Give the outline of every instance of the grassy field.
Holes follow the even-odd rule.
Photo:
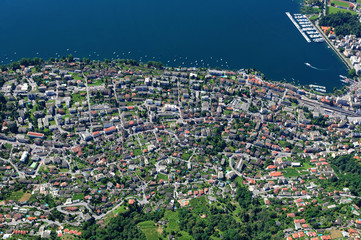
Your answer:
[[[139,149],[134,149],[134,151],[133,151],[135,156],[138,156],[142,154],[142,153],[141,149],[137,148]]]
[[[107,224],[110,222],[111,218],[112,218],[117,214],[122,213],[128,211],[128,208],[124,206],[121,206],[119,207],[107,215],[104,219],[104,223]]]
[[[146,236],[146,239],[149,240],[157,240],[159,239],[161,230],[156,226],[155,225],[153,221],[146,221],[138,224],[139,228],[140,226],[141,231],[143,231]]]
[[[83,77],[82,77],[75,73],[73,73],[72,76],[74,80],[83,80]]]
[[[164,229],[166,232],[168,237],[170,235],[172,231],[176,233],[178,233],[182,236],[177,237],[176,239],[186,240],[193,239],[188,233],[184,231],[180,231],[179,223],[178,214],[177,212],[170,211],[166,211],[164,215],[164,220],[168,220],[168,222]]]
[[[180,231],[178,220],[178,213],[176,212],[170,211],[166,211],[164,217],[164,218],[168,220],[167,229],[166,227],[167,233],[170,233],[172,231],[176,232]]]
[[[352,14],[356,14],[356,12],[349,10],[338,8],[330,6],[328,6],[327,9],[328,14],[333,14],[339,12],[348,12]]]
[[[332,3],[336,6],[341,6],[342,7],[349,8],[350,4],[349,6],[349,3],[339,1],[335,0],[331,0],[331,4]]]
[[[164,174],[158,174],[157,176],[157,180],[163,179],[164,181],[168,181],[168,176]]]
[[[87,85],[91,86],[99,86],[103,84],[103,81],[99,79],[97,79],[97,80],[93,82],[90,84]]]
[[[342,237],[342,235],[341,231],[337,230],[332,230],[330,232],[331,234],[331,238],[334,239],[341,239]]]
[[[187,153],[183,153],[181,157],[181,159],[186,160],[188,160],[189,159],[191,155]]]
[[[80,92],[76,94],[71,95],[73,96],[72,97],[73,102],[81,102],[86,100],[86,97],[85,96],[81,96],[80,93],[87,93],[85,92]]]
[[[127,210],[128,212],[128,208],[127,207],[122,205],[122,206],[119,207],[112,212],[113,214],[113,215],[126,212]]]
[[[77,199],[82,200],[84,199],[84,194],[82,193],[77,193],[76,195],[75,193],[72,199],[75,200],[79,200]]]
[[[30,193],[24,193],[23,196],[19,199],[20,203],[22,201],[28,201],[30,198],[32,194]]]
[[[285,169],[285,172],[283,173],[285,177],[293,177],[298,176],[301,174],[297,171],[300,169],[294,168],[289,168]]]
[[[24,194],[24,193],[21,189],[20,191],[14,192],[11,194],[9,199],[15,201],[19,201],[22,197]]]

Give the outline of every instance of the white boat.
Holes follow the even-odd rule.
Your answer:
[[[325,86],[315,85],[311,84],[309,86],[312,88],[327,89],[326,88]]]
[[[326,41],[322,38],[317,38],[312,40],[317,43],[323,42]]]
[[[323,92],[323,93],[327,91],[324,89],[319,88],[315,88],[315,90],[319,92]]]

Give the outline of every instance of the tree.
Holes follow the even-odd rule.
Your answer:
[[[350,69],[348,73],[351,78],[354,78],[356,75],[356,70],[355,69],[351,69],[351,71]]]
[[[90,59],[89,58],[85,58],[85,56],[82,61],[86,64],[88,65],[90,63]]]
[[[74,58],[71,54],[67,56],[67,62],[73,62],[74,60]]]

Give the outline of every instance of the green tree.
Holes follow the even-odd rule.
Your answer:
[[[351,69],[350,71],[349,69],[348,75],[352,78],[354,78],[356,75],[356,70],[355,69]]]

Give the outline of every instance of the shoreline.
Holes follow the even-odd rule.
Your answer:
[[[339,50],[332,44],[328,38],[324,33],[319,27],[317,23],[315,24],[311,21],[307,15],[305,15],[306,17],[310,22],[317,30],[322,36],[325,40],[325,41],[330,48],[335,52],[339,59],[343,62],[347,69],[348,70],[354,69],[353,68],[353,67],[347,60],[343,54],[339,52]]]
[[[80,58],[82,57],[74,57],[74,62],[83,62],[83,59],[87,59],[91,62],[95,64],[100,62],[104,63],[108,60],[111,62],[124,61],[134,61],[138,64],[134,66],[146,65],[150,62],[156,62],[162,65],[161,69],[168,70],[178,71],[184,69],[201,69],[205,70],[214,69],[227,72],[228,71],[232,72],[237,72],[243,70],[253,71],[258,74],[263,75],[264,80],[276,84],[289,84],[296,88],[300,90],[305,90],[311,93],[323,96],[334,95],[335,93],[334,89],[328,90],[325,92],[320,92],[308,87],[313,84],[304,84],[298,83],[285,79],[279,80],[269,79],[267,75],[263,73],[260,69],[252,68],[240,68],[236,69],[221,67],[215,66],[217,67],[193,66],[174,66],[166,64],[160,61],[151,61],[145,62],[130,58],[122,58],[112,59],[112,60],[104,58],[105,59],[99,59],[93,58],[91,59],[86,57]],[[29,60],[37,58],[37,57],[33,58],[23,58],[13,62],[6,64],[2,65],[8,68],[12,64],[16,62],[20,64],[20,60],[25,59]],[[345,93],[349,92],[351,87],[353,84],[348,85],[342,85],[335,90],[344,90],[345,86],[348,90]],[[52,62],[51,57],[50,59],[40,58],[43,62]],[[65,61],[61,59],[58,59],[54,61]],[[2,72],[0,67],[0,69],[0,75]],[[13,69],[9,71],[14,71]]]

